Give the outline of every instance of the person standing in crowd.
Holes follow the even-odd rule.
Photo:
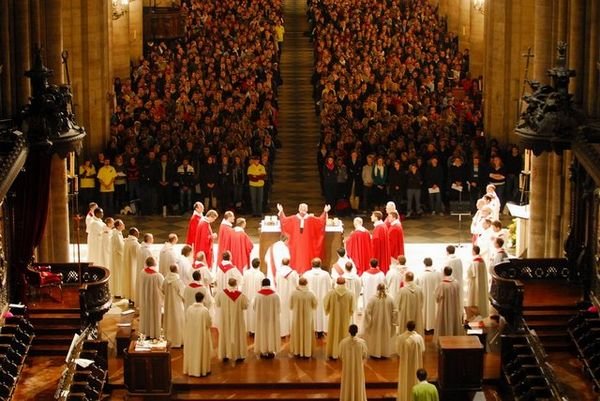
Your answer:
[[[348,330],[350,336],[345,337],[339,344],[339,352],[342,363],[341,383],[340,394],[340,401],[367,401],[365,377],[364,372],[364,362],[367,358],[368,354],[368,349],[365,340],[356,336],[358,332],[358,326],[352,323]]]
[[[94,200],[96,195],[96,178],[97,174],[95,166],[92,164],[91,159],[86,159],[83,164],[79,167],[79,186],[80,208],[84,207]]]
[[[407,213],[406,217],[408,218],[414,215],[422,215],[421,200],[421,189],[423,182],[420,173],[416,164],[411,162],[409,169],[406,179],[407,208]]]
[[[406,327],[408,322],[413,322],[414,326],[413,330],[424,336],[424,293],[420,286],[417,285],[414,280],[414,273],[410,271],[405,273],[405,285],[400,289],[396,298],[395,297],[396,310],[398,311],[397,320],[398,329],[400,334],[403,327]]]
[[[469,195],[472,215],[476,214],[478,209],[477,202],[481,197],[483,193],[484,189],[484,175],[483,168],[480,163],[480,158],[478,155],[474,155],[470,164],[468,173]]]
[[[143,159],[143,163],[140,167],[140,175],[141,181],[140,185],[141,193],[141,214],[146,215],[151,215],[157,212],[159,184],[161,176],[159,163],[156,159],[156,155],[154,151],[149,151],[146,158]]]
[[[293,292],[298,286],[299,277],[297,272],[289,266],[289,259],[285,258],[282,262],[282,265],[278,268],[276,276],[276,285],[277,291],[280,297],[281,305],[280,327],[281,331],[280,335],[282,338],[290,335],[292,314],[291,316],[290,306],[291,296]]]
[[[459,282],[452,277],[452,268],[447,266],[444,269],[444,278],[438,285],[435,291],[435,297],[437,305],[435,330],[434,335],[434,343],[437,343],[437,339],[441,336],[457,336],[463,334],[463,316],[462,303],[460,299],[462,292],[459,287]]]
[[[219,334],[218,343],[218,358],[225,362],[231,359],[239,361],[245,359],[247,355],[247,333],[244,312],[249,306],[248,298],[237,289],[238,284],[236,278],[230,278],[226,289],[218,291],[215,297],[215,305],[217,308],[217,317]]]
[[[323,168],[323,185],[325,197],[325,203],[331,205],[335,206],[336,202],[337,194],[337,182],[338,170],[333,157],[329,155],[326,159],[325,164]]]
[[[314,338],[314,312],[317,306],[317,299],[314,293],[307,288],[308,282],[306,278],[300,277],[298,283],[298,287],[292,294],[290,300],[290,308],[292,312],[290,342],[290,352],[297,357],[308,358],[312,357]]]
[[[401,168],[401,160],[394,160],[393,163],[392,168],[389,169],[388,176],[388,180],[389,196],[394,203],[398,206],[402,204],[404,199],[404,195],[406,191],[405,186],[405,181],[406,171]]]
[[[510,146],[510,151],[505,160],[505,170],[506,176],[505,193],[504,197],[506,202],[520,202],[519,193],[519,183],[520,175],[523,169],[523,158],[517,145]]]
[[[412,401],[439,401],[439,395],[436,386],[432,384],[427,381],[427,371],[424,369],[417,369],[416,376],[419,382],[419,383],[412,387]]]
[[[345,279],[342,277],[338,277],[335,288],[329,290],[323,302],[325,314],[328,316],[328,323],[326,353],[326,357],[333,359],[338,359],[340,351],[339,346],[340,342],[344,336],[346,328],[350,323],[353,314],[354,294],[349,291],[345,285]]]
[[[192,201],[195,183],[195,171],[193,166],[189,162],[188,158],[184,158],[181,165],[178,166],[177,171],[177,179],[176,183],[179,191],[179,212],[182,213],[192,208]]]
[[[158,270],[154,258],[150,256],[144,262],[145,268],[139,272],[137,283],[138,287],[138,295],[137,299],[139,311],[139,332],[145,334],[148,338],[159,339],[161,332],[161,318],[164,298],[162,288],[164,277]]]
[[[372,255],[372,242],[370,233],[363,225],[363,220],[360,216],[353,219],[354,229],[345,241],[345,245],[348,256],[355,264],[357,269],[357,273],[361,276],[364,271],[369,269],[370,265],[370,259]]]
[[[506,178],[506,172],[501,158],[497,155],[492,158],[491,163],[488,169],[488,184],[493,184],[497,198],[500,202],[499,206],[498,213],[502,213],[504,206],[506,202],[505,190]]]
[[[99,182],[99,187],[101,198],[101,203],[107,214],[110,215],[114,215],[114,196],[115,188],[114,184],[117,177],[117,173],[114,167],[110,165],[110,159],[106,158],[104,160],[104,164],[98,171],[97,177]]]
[[[443,188],[444,173],[442,168],[439,164],[438,157],[434,155],[428,160],[424,173],[424,182],[428,192],[429,204],[432,216],[437,214],[443,216],[442,194]]]
[[[252,212],[253,217],[260,217],[262,213],[263,195],[266,176],[266,171],[264,166],[260,164],[258,156],[252,156],[250,164],[247,170],[247,174],[249,182],[249,186],[251,202]]]
[[[217,199],[219,188],[218,182],[219,180],[218,168],[215,162],[215,156],[209,155],[207,158],[205,163],[201,166],[200,172],[200,182],[202,189],[202,196],[205,206],[210,209],[210,208],[217,209]]]
[[[205,295],[201,292],[195,292],[195,302],[186,310],[184,331],[183,336],[183,373],[192,376],[203,377],[208,375],[211,371],[212,341],[211,329],[212,321],[208,310],[203,303]]]
[[[353,212],[359,211],[362,183],[362,163],[360,159],[358,151],[354,150],[350,153],[350,157],[346,163],[348,176],[346,193],[348,194],[349,199]]]
[[[431,258],[428,257],[423,260],[424,265],[424,269],[418,283],[423,290],[424,300],[424,307],[425,331],[429,331],[435,329],[436,307],[436,302],[435,291],[438,285],[442,280],[442,276],[440,272],[436,271],[433,267],[433,263]]]
[[[423,356],[425,351],[425,342],[423,337],[415,330],[416,326],[414,321],[408,321],[405,326],[398,326],[406,329],[398,337],[396,341],[396,347],[399,358],[398,389],[397,401],[412,401],[411,395],[413,387],[417,384],[417,379],[415,372],[423,367],[424,360]]]
[[[130,156],[126,168],[127,180],[128,200],[130,203],[130,207],[133,203],[132,212],[135,214],[139,213],[140,204],[141,200],[140,175],[140,170],[138,166],[136,156]]]
[[[218,167],[218,203],[220,210],[224,212],[230,208],[232,204],[233,194],[232,189],[233,191],[232,167],[229,161],[229,156],[225,154],[221,156],[221,161]]]
[[[170,342],[171,346],[177,348],[182,346],[184,341],[183,336],[185,314],[184,307],[184,294],[185,286],[178,272],[178,268],[176,264],[169,265],[169,272],[164,278],[162,285],[162,292],[164,296],[164,321],[163,325],[165,338]]]
[[[374,183],[373,179],[374,169],[374,157],[372,154],[368,154],[366,160],[366,164],[363,165],[361,173],[361,179],[363,188],[362,193],[362,206],[363,210],[371,210],[373,207],[373,187]]]
[[[373,178],[372,176],[373,184],[373,205],[375,208],[379,208],[383,206],[386,200],[385,200],[388,177],[388,169],[382,156],[378,156],[374,167],[373,168]]]
[[[233,164],[231,168],[232,196],[233,205],[238,213],[242,211],[244,207],[243,202],[244,189],[246,182],[246,173],[241,157],[236,155],[234,158]]]
[[[126,205],[127,201],[127,167],[123,159],[123,155],[116,155],[114,167],[116,172],[116,177],[114,183],[115,190],[114,197],[114,209],[118,212]]]
[[[368,346],[369,356],[376,358],[389,358],[393,352],[392,350],[393,339],[396,335],[394,326],[396,313],[393,299],[387,294],[385,284],[382,283],[377,286],[377,294],[369,300],[365,310],[363,326],[364,336]]]
[[[271,288],[271,284],[269,278],[262,279],[261,288],[256,295],[253,304],[253,309],[255,313],[256,323],[255,344],[254,342],[255,351],[260,357],[269,359],[273,358],[280,348],[280,311],[281,305],[279,295]]]
[[[261,288],[262,282],[265,277],[264,273],[260,269],[260,261],[258,258],[254,258],[251,264],[252,268],[248,269],[243,272],[242,289],[242,293],[244,293],[248,299],[250,305],[253,305],[254,299],[256,295]],[[245,312],[246,316],[246,322],[248,331],[251,336],[253,336],[256,330],[256,320],[254,310],[248,310]]]

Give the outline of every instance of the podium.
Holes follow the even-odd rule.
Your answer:
[[[171,373],[171,363],[170,348],[168,344],[164,347],[160,348],[153,348],[146,350],[136,350],[137,342],[132,340],[128,348],[125,353],[124,374],[125,385],[128,391],[126,399],[146,400],[151,401],[170,400],[172,388]]]
[[[482,390],[484,348],[477,336],[440,336],[439,341],[438,377],[441,399],[446,400],[463,400],[470,399],[474,393]]]

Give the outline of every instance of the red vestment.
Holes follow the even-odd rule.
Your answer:
[[[288,244],[290,252],[290,265],[301,274],[307,270],[311,269],[311,260],[316,257],[322,257],[323,246],[325,234],[325,227],[327,215],[324,211],[319,218],[309,214],[304,216],[304,226],[301,231],[301,218],[298,214],[288,217],[282,212],[279,215],[282,232],[288,236],[289,240]]]
[[[349,236],[345,244],[348,257],[355,263],[357,270],[357,274],[360,275],[370,267],[370,260],[372,257],[372,245],[370,233],[365,230],[354,230]]]
[[[193,246],[195,243],[196,234],[197,226],[202,216],[196,213],[193,213],[189,221],[189,223],[186,238],[186,244]],[[193,252],[197,252],[196,248]]]
[[[405,255],[404,250],[404,235],[402,226],[399,222],[391,225],[388,230],[389,241],[389,245],[391,257],[397,259],[401,255]]]
[[[232,230],[230,241],[230,249],[232,256],[232,263],[243,273],[244,269],[249,267],[250,263],[249,259],[254,245],[247,234],[242,230],[237,227]]]
[[[194,244],[194,252],[203,251],[206,257],[207,265],[210,267],[213,263],[213,236],[212,229],[209,222],[202,218],[198,223],[196,231],[195,239]]]
[[[232,226],[223,222],[220,225],[218,235],[217,242],[218,240],[218,246],[217,263],[221,263],[223,253],[226,251],[231,251],[231,238],[233,231]]]
[[[386,225],[383,223],[375,226],[372,237],[373,257],[378,260],[380,269],[386,274],[389,269],[391,261],[391,256],[389,244],[389,238],[388,229]]]

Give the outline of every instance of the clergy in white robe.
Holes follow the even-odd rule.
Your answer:
[[[424,300],[424,329],[427,331],[433,330],[435,326],[436,310],[436,305],[435,290],[442,279],[442,274],[432,268],[432,258],[424,258],[424,270],[419,278],[418,283],[423,290]]]
[[[216,294],[216,290],[212,292],[212,287],[216,285],[216,277],[207,264],[205,255],[203,251],[197,251],[194,262],[192,263],[192,267],[193,271],[199,271],[202,277],[203,284],[209,289],[211,289],[212,295]]]
[[[396,347],[399,358],[398,389],[397,401],[412,401],[411,395],[413,386],[418,383],[416,371],[423,367],[423,355],[425,351],[425,344],[423,336],[415,331],[415,323],[412,321],[408,321],[404,329],[406,330],[399,335],[396,341]]]
[[[151,249],[154,242],[153,234],[149,233],[144,233],[143,241],[140,245],[137,256],[138,264],[138,273],[145,268],[145,262],[148,257],[153,256]],[[158,270],[158,265],[157,268]]]
[[[455,248],[453,245],[449,245],[446,247],[447,257],[444,265],[452,268],[453,273],[452,277],[459,283],[459,287],[461,292],[460,298],[461,304],[461,310],[463,310],[464,301],[465,295],[465,285],[462,260],[455,254]]]
[[[337,251],[338,258],[336,262],[332,265],[331,270],[331,275],[334,282],[339,277],[344,275],[346,271],[345,267],[348,262],[352,264],[352,272],[356,273],[358,272],[355,265],[353,261],[348,257],[344,248],[339,248]]]
[[[164,278],[157,270],[156,262],[153,257],[148,257],[146,261],[146,266],[143,270],[139,272],[138,280],[138,299],[137,299],[139,310],[139,332],[144,334],[150,338],[159,338],[161,333],[161,315],[163,304],[163,299],[162,286]]]
[[[480,248],[475,244],[472,249],[473,259],[467,270],[467,306],[471,307],[475,306],[479,309],[479,314],[484,317],[488,316],[489,312],[489,299],[487,269],[484,261],[480,254]]]
[[[212,342],[212,337],[210,328],[212,324],[209,312],[203,302],[205,296],[200,291],[195,294],[195,301],[186,311],[185,318],[183,360],[183,373],[192,376],[202,377],[208,375],[211,370]]]
[[[192,262],[191,258],[192,252],[192,247],[186,244],[182,247],[181,252],[177,257],[175,262],[178,266],[181,278],[185,285],[187,285],[193,281],[192,275],[194,270],[192,266]]]
[[[183,293],[184,305],[184,309],[186,310],[195,302],[196,296],[199,292],[203,294],[203,303],[211,314],[211,319],[214,314],[213,307],[214,301],[211,295],[209,290],[203,284],[201,275],[199,271],[194,271],[193,276],[192,274],[193,281],[186,285]]]
[[[94,211],[94,216],[90,222],[88,228],[87,244],[88,250],[88,254],[87,261],[97,265],[102,265],[103,252],[102,249],[102,234],[105,224],[102,220],[103,214],[103,210],[97,207]]]
[[[178,273],[178,269],[176,264],[170,265],[170,271],[165,277],[163,282],[162,289],[164,296],[164,320],[163,325],[165,338],[170,342],[172,347],[180,347],[183,343],[183,332],[185,315],[184,308],[184,294],[185,286]]]
[[[345,279],[342,277],[338,277],[335,288],[329,291],[324,300],[324,308],[325,312],[328,317],[328,325],[326,351],[326,357],[334,359],[338,359],[340,351],[339,346],[340,342],[346,334],[346,330],[350,323],[353,314],[354,296],[345,286]]]
[[[137,228],[133,227],[129,229],[129,235],[124,240],[124,269],[122,277],[122,284],[121,282],[122,289],[121,296],[128,299],[133,302],[135,297],[137,278],[139,273],[138,268],[138,262],[137,260],[140,247],[138,240],[139,236],[139,232]]]
[[[112,268],[111,264],[112,260],[112,237],[114,225],[114,219],[110,217],[105,219],[105,225],[104,225],[101,237],[102,249],[102,256],[101,260],[98,264],[107,268],[112,274]],[[111,277],[109,281],[109,287],[113,293],[114,291],[114,284],[113,282],[114,278],[111,273]]]
[[[399,255],[396,263],[391,263],[390,268],[386,274],[386,279],[385,281],[388,295],[394,300],[403,284],[405,271],[403,268],[406,263],[406,257],[403,255]]]
[[[285,337],[290,335],[292,314],[290,308],[290,299],[293,292],[297,287],[299,278],[298,273],[289,266],[289,259],[285,258],[282,262],[282,265],[278,268],[276,278],[276,284],[277,292],[280,298],[281,303],[280,330],[280,336]]]
[[[353,310],[352,323],[357,324],[358,320],[358,303],[362,289],[362,283],[361,279],[355,271],[354,273],[355,268],[353,262],[347,262],[345,266],[345,272],[343,276],[342,276],[345,280],[345,284],[348,289],[353,295]]]
[[[312,269],[303,273],[303,277],[307,278],[309,290],[315,294],[318,303],[315,312],[315,330],[318,334],[320,338],[327,329],[327,317],[324,310],[323,303],[325,297],[332,287],[332,280],[329,273],[321,268],[321,258],[314,258],[311,263],[312,265]]]
[[[459,283],[452,277],[452,269],[448,266],[444,268],[444,278],[436,289],[435,294],[437,304],[436,321],[434,336],[434,344],[437,344],[437,339],[441,336],[456,336],[464,334],[463,323],[463,312],[461,308]]]
[[[248,299],[242,292],[237,289],[237,282],[235,278],[230,278],[228,282],[228,288],[217,293],[215,297],[215,304],[217,308],[217,314],[219,317],[218,329],[219,333],[218,346],[218,358],[225,360],[233,359],[236,360],[244,360],[247,354],[246,334],[246,326],[244,316],[244,312],[248,307]]]
[[[416,284],[414,280],[414,273],[409,271],[405,275],[405,284],[400,290],[395,298],[395,302],[397,313],[397,320],[398,334],[401,334],[406,325],[409,321],[413,321],[415,325],[415,329],[419,334],[424,335],[424,296],[421,287]]]
[[[177,253],[175,247],[178,241],[177,235],[171,232],[168,237],[168,241],[164,244],[160,251],[159,256],[159,272],[165,276],[169,273],[171,265],[176,264],[177,258]]]
[[[379,284],[385,284],[385,273],[380,270],[378,260],[373,257],[370,261],[370,268],[364,271],[361,277],[362,283],[362,290],[363,294],[362,301],[362,309],[366,308],[366,306],[371,298],[377,294],[377,288]]]
[[[253,306],[253,302],[256,295],[262,286],[262,281],[265,277],[264,273],[260,269],[260,261],[258,258],[254,258],[251,262],[251,268],[244,271],[243,278],[242,292],[245,294],[251,307],[245,312],[246,318],[246,326],[249,333],[254,334],[256,330],[256,316],[252,306]]]
[[[85,220],[86,230],[86,234],[89,234],[89,229],[90,225],[93,220],[95,211],[98,207],[97,203],[93,202],[89,202],[89,209],[87,214],[86,215]]]
[[[232,264],[231,259],[231,253],[227,251],[223,253],[221,262],[218,263],[216,270],[216,285],[217,291],[221,291],[227,288],[227,284],[230,278],[235,278],[238,285],[242,284],[243,277],[239,270]]]
[[[284,258],[290,259],[290,253],[288,245],[288,236],[282,233],[279,240],[269,247],[265,255],[265,261],[267,268],[267,272],[266,277],[271,280],[275,280],[276,276],[277,268],[281,265]]]
[[[124,240],[122,232],[125,228],[123,221],[117,218],[114,223],[113,233],[111,237],[111,275],[113,278],[113,295],[119,297],[123,297],[124,287],[124,283],[125,281],[129,282],[129,277],[125,278],[128,272],[125,267],[124,250]]]
[[[280,311],[281,305],[279,296],[271,287],[270,279],[266,278],[262,282],[262,286],[256,295],[253,304],[253,309],[256,315],[256,326],[254,346],[254,350],[262,358],[273,358],[280,348],[281,343],[280,334]]]
[[[339,344],[340,354],[340,359],[342,363],[341,385],[340,392],[340,401],[367,401],[364,368],[364,362],[368,355],[366,342],[362,339],[356,336],[359,328],[353,324],[349,328],[350,336],[345,337]]]
[[[364,334],[363,337],[367,343],[369,356],[377,358],[387,358],[391,356],[394,351],[393,340],[396,334],[394,325],[395,321],[395,313],[393,300],[386,292],[386,285],[382,283],[377,286],[377,294],[371,298],[366,307],[364,315],[363,330]]]
[[[314,338],[314,312],[317,306],[317,300],[315,294],[307,288],[307,281],[305,277],[300,277],[298,283],[298,287],[292,294],[290,300],[290,307],[292,314],[290,341],[290,352],[297,357],[311,357],[313,348]]]

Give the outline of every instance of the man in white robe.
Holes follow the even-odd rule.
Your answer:
[[[386,293],[386,285],[382,283],[377,286],[377,294],[370,299],[365,310],[363,326],[364,338],[367,343],[369,356],[377,358],[387,358],[391,356],[393,352],[393,339],[396,333],[394,326],[395,320],[395,312],[393,299]]]
[[[256,315],[256,328],[255,335],[254,350],[260,357],[269,359],[274,357],[279,350],[281,344],[280,335],[280,311],[281,305],[279,296],[271,287],[270,279],[266,278],[262,282],[262,286],[254,299],[253,308]]]
[[[362,283],[361,279],[356,272],[354,272],[355,267],[353,263],[349,261],[345,266],[345,272],[343,276],[342,276],[345,280],[345,284],[348,289],[353,295],[353,308],[352,323],[357,324],[358,320],[358,304],[360,296],[362,289]]]
[[[456,336],[464,334],[463,323],[463,312],[461,309],[460,297],[461,293],[458,282],[452,276],[452,269],[448,266],[444,268],[444,278],[436,289],[435,294],[437,304],[436,321],[434,336],[433,341],[437,345],[437,339],[441,336]]]
[[[373,257],[370,261],[370,268],[364,271],[361,277],[362,283],[362,289],[363,295],[362,299],[363,303],[362,305],[364,310],[368,302],[371,298],[376,295],[377,291],[378,284],[385,284],[385,275],[380,269],[378,260]]]
[[[398,256],[397,263],[392,263],[385,277],[385,281],[388,295],[394,300],[403,284],[405,271],[401,268],[406,265],[406,257],[403,255]]]
[[[290,299],[293,292],[297,287],[299,278],[298,273],[289,266],[290,260],[286,258],[282,261],[282,265],[277,269],[276,284],[277,292],[280,298],[281,303],[280,330],[280,336],[285,337],[290,335],[292,314],[290,308]]]
[[[468,289],[467,294],[467,306],[471,307],[476,306],[478,309],[481,316],[486,317],[489,313],[489,298],[487,268],[483,259],[480,255],[480,246],[474,245],[472,249],[473,260],[467,270],[467,285]]]
[[[124,240],[124,270],[122,278],[122,289],[121,296],[130,300],[130,304],[135,301],[135,297],[137,278],[139,273],[138,268],[138,254],[140,249],[140,245],[138,241],[139,235],[139,230],[134,227],[130,228],[128,236]]]
[[[451,267],[453,272],[453,276],[458,282],[462,291],[464,287],[463,264],[461,259],[455,254],[455,247],[452,245],[448,245],[446,248],[447,257],[445,262],[445,266]]]
[[[266,276],[271,280],[275,280],[276,276],[277,268],[281,266],[281,261],[285,258],[290,259],[290,253],[288,245],[288,238],[286,234],[281,234],[280,240],[274,243],[267,250],[265,257],[265,261],[267,268],[267,272]]]
[[[297,357],[310,358],[312,354],[314,339],[314,312],[317,306],[317,300],[315,294],[308,289],[306,277],[300,277],[298,283],[298,287],[292,294],[290,300],[290,307],[292,314],[290,341],[290,352]]]
[[[418,283],[423,290],[424,300],[424,330],[427,331],[433,330],[435,326],[436,310],[436,305],[435,290],[442,279],[441,273],[435,270],[432,266],[433,263],[431,258],[428,257],[423,260],[424,266],[424,270],[419,278]]]
[[[253,307],[254,298],[262,286],[262,281],[265,277],[264,273],[260,269],[260,261],[258,258],[254,258],[251,263],[251,268],[244,271],[243,280],[242,291],[246,296],[251,306],[245,313],[246,315],[246,326],[250,335],[254,335],[256,328],[256,316],[252,307]]]
[[[229,251],[225,251],[222,256],[222,260],[218,264],[216,270],[216,283],[217,291],[221,291],[226,288],[227,288],[227,284],[230,278],[235,278],[237,283],[241,285],[243,279],[242,275],[235,265],[233,265],[231,261],[231,254]]]
[[[113,278],[113,295],[119,298],[123,296],[125,281],[129,282],[129,277],[125,278],[125,277],[128,272],[125,267],[124,250],[124,240],[122,232],[125,228],[123,221],[117,218],[114,223],[113,233],[111,237],[111,275]]]
[[[217,293],[215,297],[215,304],[217,308],[219,337],[218,340],[218,358],[224,361],[231,359],[238,361],[245,359],[247,355],[246,330],[246,326],[244,316],[244,312],[249,306],[248,299],[242,292],[237,289],[237,282],[235,278],[230,278],[228,282],[228,288]]]
[[[110,217],[106,218],[101,237],[102,249],[102,255],[101,262],[97,263],[98,265],[106,267],[112,274],[112,268],[111,264],[112,260],[112,237],[114,226],[114,219]],[[111,278],[109,281],[109,287],[112,293],[114,290],[114,278],[111,273]]]
[[[398,334],[401,334],[403,329],[410,320],[415,323],[415,329],[419,334],[424,335],[424,297],[423,290],[414,282],[414,273],[409,271],[405,273],[405,284],[400,290],[395,300],[396,310],[398,311],[397,318]]]
[[[185,285],[187,285],[193,281],[192,275],[194,270],[193,270],[191,257],[192,253],[192,247],[186,244],[182,247],[181,252],[177,257],[175,263],[178,265],[181,278]]]
[[[97,208],[98,208],[98,204],[94,202],[90,202],[89,205],[89,209],[86,215],[85,220],[86,230],[86,234],[89,234],[89,229],[90,225],[93,220],[95,214],[94,213]]]
[[[405,331],[398,336],[396,343],[397,352],[399,357],[398,390],[397,401],[411,401],[412,387],[418,383],[416,375],[416,371],[423,367],[423,355],[425,351],[425,342],[423,337],[415,329],[415,323],[412,321],[408,321],[405,327]]]
[[[342,277],[338,277],[335,288],[329,291],[324,300],[324,308],[325,312],[328,317],[328,325],[326,351],[326,357],[334,359],[338,359],[340,350],[339,345],[346,333],[346,329],[350,323],[353,314],[354,296],[345,286],[345,279]]]
[[[193,271],[199,271],[202,277],[203,284],[210,290],[212,294],[216,294],[216,291],[213,291],[212,288],[215,284],[216,279],[215,275],[207,264],[205,255],[203,251],[197,251],[195,259],[192,265]]]
[[[211,326],[212,324],[209,312],[203,302],[205,296],[200,291],[195,294],[195,302],[186,310],[184,332],[183,365],[183,373],[192,376],[203,377],[210,374],[211,368],[212,344]]]
[[[145,233],[143,237],[143,241],[140,245],[137,256],[138,264],[138,273],[145,268],[145,262],[148,257],[153,256],[152,253],[151,248],[154,242],[153,234],[149,233]]]
[[[157,270],[155,259],[151,256],[146,259],[145,268],[139,272],[137,283],[138,288],[137,292],[138,296],[137,300],[139,309],[139,332],[144,334],[149,338],[159,338],[161,333],[161,315],[163,304],[163,297],[162,286],[164,278]]]
[[[342,363],[341,385],[340,392],[340,401],[367,401],[365,377],[364,372],[364,362],[367,358],[368,352],[366,341],[356,336],[359,328],[353,324],[349,326],[349,332],[350,336],[345,337],[339,344],[340,356]]]
[[[164,321],[163,325],[165,338],[170,342],[171,346],[177,348],[182,346],[183,342],[183,334],[185,314],[184,307],[184,294],[185,286],[178,273],[178,269],[175,263],[170,266],[170,272],[165,276],[162,287],[162,291],[164,295]]]
[[[322,269],[321,264],[321,258],[314,258],[311,262],[312,266],[311,270],[304,272],[303,275],[307,280],[309,290],[315,294],[318,303],[315,312],[315,329],[319,337],[319,338],[323,337],[323,333],[327,331],[327,317],[324,310],[323,302],[326,295],[332,287],[332,280],[330,275],[327,271]]]
[[[343,248],[339,248],[337,251],[338,258],[336,262],[332,265],[331,270],[331,276],[334,281],[339,277],[344,275],[346,271],[345,267],[348,262],[352,264],[352,272],[357,273],[356,267],[354,263],[346,254],[346,250]]]
[[[196,296],[199,292],[203,294],[203,303],[211,314],[211,319],[214,314],[212,310],[213,305],[214,301],[207,288],[203,284],[201,274],[199,271],[194,271],[192,275],[192,282],[186,285],[183,293],[184,305],[184,309],[186,310],[195,302]]]
[[[103,257],[102,244],[102,234],[105,224],[102,220],[103,216],[103,210],[99,207],[94,210],[94,215],[88,226],[88,234],[87,238],[88,254],[87,261],[97,265],[101,265]]]
[[[171,232],[168,236],[168,240],[163,246],[160,251],[159,256],[159,272],[165,276],[169,273],[171,265],[176,264],[177,260],[177,253],[175,247],[178,241],[178,236]]]

